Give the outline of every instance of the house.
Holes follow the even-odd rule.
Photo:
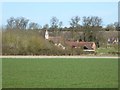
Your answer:
[[[113,44],[118,44],[119,41],[118,38],[111,37],[113,38],[108,38],[107,43],[108,45]]]
[[[95,51],[96,50],[96,46],[95,42],[89,42],[79,41],[81,42],[77,41],[66,41],[65,43],[69,46],[73,48],[83,48],[84,51]]]

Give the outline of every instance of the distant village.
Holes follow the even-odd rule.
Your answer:
[[[89,52],[94,52],[95,53],[96,52],[96,48],[100,48],[98,47],[97,47],[95,42],[94,41],[90,42],[82,40],[78,40],[80,39],[76,40],[69,39],[65,40],[62,36],[54,36],[50,35],[50,33],[47,29],[45,32],[45,39],[49,41],[52,41],[53,42],[55,46],[59,47],[64,50],[67,48],[65,47],[77,48],[81,48],[84,50],[82,51]],[[113,35],[114,36],[110,35],[112,36],[108,36],[106,40],[107,44],[107,48],[108,47],[111,45],[118,45],[120,40],[119,40],[118,36],[117,38],[115,34],[115,36]],[[64,40],[64,44],[63,42]]]
[[[78,48],[83,47],[84,51],[93,51],[93,53],[96,49],[96,45],[95,42],[87,42],[76,40],[78,41],[70,40],[65,40],[64,42],[66,45],[71,47],[72,48]],[[54,37],[50,36],[48,31],[46,29],[45,35],[45,39],[50,41],[54,42],[55,46],[61,47],[63,49],[67,48],[65,47],[67,46],[65,46],[61,43],[63,39],[61,38],[63,37]]]
[[[29,19],[27,19],[24,17],[19,17],[17,18],[11,17],[7,20],[7,24],[2,30],[2,54],[5,55],[84,55],[88,54],[99,55],[109,55],[107,54],[113,55],[117,55],[120,53],[118,49],[119,49],[120,45],[120,40],[119,36],[120,32],[120,29],[118,25],[118,21],[113,24],[109,24],[105,27],[102,26],[102,20],[100,17],[96,16],[83,16],[81,20],[79,16],[75,16],[71,18],[69,23],[70,25],[70,27],[62,27],[63,24],[61,20],[60,22],[59,19],[55,17],[52,17],[50,20],[50,27],[49,24],[45,24],[42,28],[38,23],[33,22],[29,22]],[[83,24],[81,26],[80,21],[80,19]]]

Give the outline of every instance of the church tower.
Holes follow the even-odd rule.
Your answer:
[[[47,30],[46,29],[45,35],[45,39],[49,39],[49,35]]]

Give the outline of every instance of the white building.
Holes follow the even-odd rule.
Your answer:
[[[45,39],[49,39],[49,34],[47,30],[46,29],[45,35]]]

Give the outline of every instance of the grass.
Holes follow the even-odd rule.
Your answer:
[[[79,59],[81,58],[75,59],[70,58],[68,59],[57,58],[43,59],[9,59],[6,58],[2,59],[3,77],[3,88],[114,88],[118,87],[118,60],[116,59]]]
[[[108,55],[113,52],[118,52],[119,50],[118,51],[118,46],[116,44],[115,46],[111,46],[106,48],[105,46],[104,48],[102,47],[96,49],[97,54],[101,54]],[[111,55],[115,56],[115,54],[113,54]],[[116,53],[116,55],[117,55],[117,54]]]

